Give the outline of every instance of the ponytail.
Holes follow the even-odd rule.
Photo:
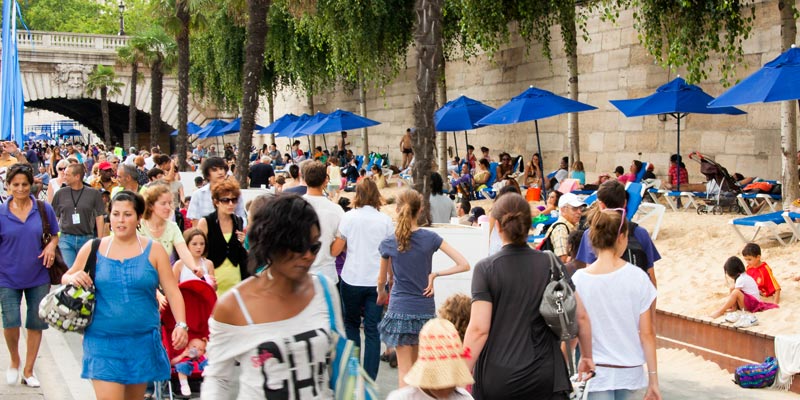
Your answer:
[[[403,252],[409,249],[413,223],[416,219],[421,207],[422,199],[421,195],[417,192],[413,190],[406,190],[398,196],[398,206],[397,204],[398,216],[397,225],[395,231],[395,235],[398,246],[398,251]]]

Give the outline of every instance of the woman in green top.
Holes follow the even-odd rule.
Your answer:
[[[141,234],[158,242],[163,246],[168,255],[172,255],[174,249],[179,259],[199,277],[203,277],[202,269],[198,268],[186,244],[181,231],[175,222],[171,220],[173,197],[169,187],[161,183],[148,186],[142,193],[146,207],[139,229]]]

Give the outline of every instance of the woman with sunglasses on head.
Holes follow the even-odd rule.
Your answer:
[[[240,200],[240,190],[239,185],[234,179],[230,178],[218,182],[210,187],[212,201],[216,211],[200,219],[197,226],[208,238],[208,259],[214,263],[218,297],[250,275],[246,269],[247,253],[243,246],[245,238],[243,219],[234,213]]]
[[[48,270],[53,263],[58,242],[58,222],[54,211],[49,204],[44,203],[44,214],[49,221],[51,240],[43,248],[41,241],[43,226],[38,205],[31,193],[31,186],[33,182],[33,170],[29,164],[15,164],[8,168],[6,175],[6,189],[10,196],[8,200],[0,205],[0,255],[0,302],[5,341],[9,351],[10,361],[6,374],[7,384],[18,384],[22,378],[22,383],[32,387],[40,387],[39,381],[33,371],[42,336],[42,331],[48,327],[38,316],[38,305],[50,289],[50,280]],[[27,306],[27,312],[25,321],[27,350],[25,362],[22,366],[19,351],[20,329],[21,325],[20,306],[24,294]]]
[[[52,203],[55,192],[62,187],[65,183],[64,177],[66,168],[70,164],[66,159],[60,159],[57,163],[55,168],[56,174],[51,174],[51,179],[47,189],[47,193],[48,203]]]
[[[640,268],[625,261],[621,257],[628,245],[628,225],[624,208],[606,209],[593,209],[589,216],[591,227],[588,236],[597,258],[595,262],[575,272],[572,279],[581,298],[591,321],[593,358],[596,364],[596,374],[589,389],[588,399],[641,399],[654,400],[661,399],[658,382],[655,335],[651,309],[656,299],[656,290],[648,276]],[[647,371],[642,367],[646,363]]]
[[[174,348],[183,349],[188,341],[188,328],[186,324],[184,303],[166,253],[161,245],[138,234],[137,229],[145,209],[145,202],[139,194],[124,190],[115,195],[111,202],[110,222],[114,235],[101,239],[97,250],[94,280],[84,270],[94,242],[87,242],[78,252],[74,265],[62,278],[62,283],[86,287],[95,286],[96,305],[93,314],[93,320],[84,333],[82,378],[91,380],[98,399],[118,400],[143,399],[147,382],[166,380],[170,378],[170,361],[162,343],[160,318],[156,296],[157,288],[162,287],[176,322],[170,339]]]
[[[403,387],[407,385],[403,378],[417,359],[420,330],[427,321],[435,317],[434,286],[435,278],[468,271],[470,267],[463,255],[434,232],[420,228],[417,223],[422,206],[422,195],[415,190],[406,190],[397,197],[397,223],[394,234],[387,236],[381,243],[379,249],[381,259],[377,285],[378,294],[377,303],[383,305],[389,296],[387,292],[387,283],[391,293],[387,312],[379,325],[381,339],[387,346],[396,348],[399,386]],[[456,264],[451,267],[432,272],[433,253],[441,250]]]
[[[218,301],[209,323],[210,333],[207,355],[210,362],[204,373],[201,398],[211,400],[236,398],[242,400],[271,398],[292,399],[334,399],[329,383],[328,362],[331,358],[332,340],[330,313],[334,315],[336,330],[343,333],[339,296],[333,283],[308,273],[321,247],[319,221],[313,206],[295,194],[281,194],[270,199],[256,211],[248,235],[252,258],[248,268],[253,275],[232,289]],[[330,297],[333,310],[328,309],[326,291]]]

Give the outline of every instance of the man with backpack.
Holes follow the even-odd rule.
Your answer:
[[[654,269],[654,263],[661,258],[647,231],[633,222],[629,222],[628,237],[628,246],[622,256],[623,259],[640,268],[648,274],[653,285],[657,287]],[[624,186],[618,180],[610,180],[601,184],[597,192],[597,204],[602,209],[626,208],[627,194]],[[578,263],[591,264],[597,259],[588,238],[589,228],[584,233],[576,258]]]
[[[566,264],[569,257],[567,239],[569,235],[576,227],[580,221],[581,216],[585,203],[572,193],[565,193],[560,198],[558,202],[559,211],[560,211],[558,220],[550,226],[541,245],[539,246],[539,250],[550,250]]]

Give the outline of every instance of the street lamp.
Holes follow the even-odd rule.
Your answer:
[[[123,1],[124,0],[119,0],[118,6],[119,10],[119,30],[118,35],[121,36],[125,35],[124,26],[124,15],[125,5]]]

